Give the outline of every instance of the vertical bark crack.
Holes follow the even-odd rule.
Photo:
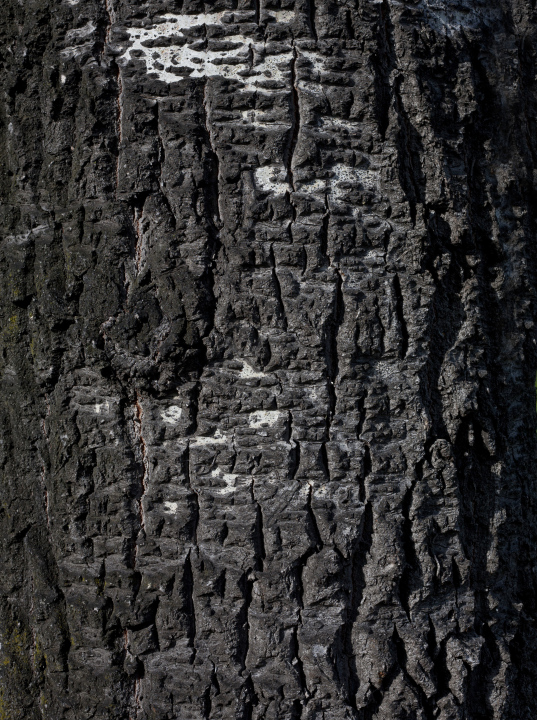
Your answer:
[[[287,440],[292,446],[290,454],[291,455],[290,474],[290,479],[295,480],[300,464],[300,442],[293,437],[293,415],[292,411],[289,411],[288,418],[288,436]]]
[[[415,227],[417,214],[417,203],[424,203],[423,190],[424,179],[421,167],[420,154],[422,147],[421,138],[409,119],[403,103],[400,88],[404,78],[401,74],[392,79],[398,66],[394,40],[394,31],[391,16],[389,0],[383,0],[379,10],[379,19],[377,41],[377,52],[372,58],[375,70],[375,80],[377,100],[376,112],[379,131],[382,141],[385,140],[389,124],[390,106],[392,102],[397,118],[399,128],[396,139],[399,168],[399,180],[409,205],[411,222]]]
[[[119,189],[119,178],[120,156],[122,141],[123,96],[123,84],[121,70],[113,56],[111,63],[115,70],[115,76],[117,88],[117,94],[116,103],[117,107],[116,118],[116,125],[117,143],[116,158],[115,181],[115,194],[117,200]],[[116,15],[112,0],[105,0],[105,6],[108,17],[108,22],[103,49],[103,55],[107,45],[110,43],[112,28],[116,20]]]
[[[191,557],[192,550],[189,550],[184,563],[183,572],[183,587],[184,609],[185,615],[187,622],[186,633],[189,647],[193,650],[190,660],[190,664],[194,664],[196,657],[197,650],[196,645],[196,636],[197,628],[194,597],[194,581]]]
[[[243,595],[243,603],[239,611],[237,618],[238,644],[236,658],[243,672],[246,670],[246,661],[250,644],[249,639],[250,630],[249,613],[253,595],[253,587],[255,579],[251,574],[251,570],[243,574],[239,583],[239,587]]]
[[[305,699],[305,704],[307,704],[310,694],[307,684],[303,663],[300,653],[300,646],[298,638],[298,627],[302,625],[302,615],[300,607],[298,613],[298,624],[293,627],[293,632],[291,640],[290,652],[291,656],[291,662],[296,671],[301,689]],[[301,702],[299,718],[301,717],[303,707]]]
[[[313,552],[319,552],[323,549],[324,545],[318,525],[314,510],[313,511],[312,502],[313,486],[310,484],[307,496],[307,508],[311,529],[311,539],[315,544]]]
[[[208,251],[210,260],[207,265],[208,285],[213,304],[212,316],[208,322],[206,336],[214,329],[215,316],[217,303],[215,293],[217,258],[222,245],[220,233],[222,226],[220,211],[220,162],[213,136],[211,121],[211,109],[208,94],[208,81],[205,81],[203,88],[203,106],[205,117],[205,127],[206,137],[209,153],[209,162],[204,169],[204,179],[203,183],[205,196],[205,210],[209,247]],[[207,351],[204,345],[201,351],[207,356]]]
[[[407,670],[407,654],[404,642],[398,633],[395,624],[391,641],[395,644],[397,660],[407,684],[412,690],[416,696],[425,716],[426,720],[434,720],[436,716],[433,703],[427,696],[423,689],[414,679]]]
[[[142,700],[143,696],[142,689],[142,677],[137,676],[134,681],[134,715],[132,720],[138,720],[138,719],[143,711]]]
[[[159,165],[159,174],[158,181],[163,200],[170,216],[173,229],[175,229],[177,224],[177,220],[163,183],[163,168],[166,158],[165,144],[160,132],[160,103],[157,98],[155,106],[156,112],[155,122],[156,120],[156,128],[159,151],[158,161]]]
[[[46,466],[44,461],[42,459],[42,464],[40,476],[43,495],[43,506],[45,513],[47,528],[50,536],[51,526],[49,508],[49,499],[48,490],[46,484]],[[46,428],[46,421],[44,417],[41,422],[41,427],[45,445],[48,447],[49,440]],[[50,415],[50,407],[47,397],[46,400],[46,416]]]
[[[255,569],[262,572],[264,568],[264,560],[266,559],[266,555],[264,535],[263,514],[261,506],[257,500],[255,504],[256,508],[256,518],[255,541],[255,558],[256,556],[255,565],[256,565]]]
[[[138,500],[139,512],[139,530],[135,541],[134,556],[134,568],[136,565],[136,561],[138,549],[138,540],[141,534],[145,536],[145,521],[144,498],[147,488],[149,465],[147,454],[147,448],[143,433],[143,409],[138,391],[136,391],[136,396],[134,422],[135,435],[138,440],[142,464],[142,472],[140,482],[140,492]]]
[[[211,208],[215,216],[211,219],[213,226],[221,222],[220,213],[220,163],[219,158],[214,141],[211,123],[211,111],[209,99],[207,94],[208,84],[206,80],[203,90],[203,106],[205,114],[205,126],[209,147],[214,165],[214,170],[212,174],[212,181],[211,186],[214,192],[215,197]]]
[[[316,9],[315,0],[308,0],[308,18],[311,32],[314,39],[317,42],[318,38],[316,27]]]
[[[450,633],[442,639],[438,646],[435,627],[430,615],[429,617],[429,631],[427,635],[428,652],[433,662],[436,686],[437,690],[435,697],[435,702],[449,694],[450,694],[449,682],[451,678],[451,674],[448,669],[447,664],[447,643],[452,634]]]
[[[135,271],[136,275],[139,275],[144,257],[145,246],[144,237],[144,233],[142,225],[144,206],[143,199],[140,206],[133,204],[133,225],[135,233],[136,242],[135,249]]]
[[[392,101],[391,72],[396,68],[396,60],[391,33],[389,18],[390,11],[388,2],[385,0],[380,4],[377,31],[377,48],[371,59],[374,68],[375,78],[375,92],[376,96],[375,113],[380,136],[384,143],[389,123],[390,106]]]
[[[404,312],[404,308],[403,297],[399,278],[397,274],[394,274],[393,285],[395,293],[396,305],[396,314],[399,322],[401,342],[401,359],[405,359],[408,351],[409,339],[409,334]]]
[[[407,615],[410,619],[410,611],[409,602],[412,589],[412,582],[414,577],[419,571],[419,564],[412,532],[412,520],[410,515],[414,490],[418,479],[418,472],[416,469],[416,476],[408,488],[403,499],[402,508],[403,519],[402,530],[402,540],[404,555],[404,567],[399,584],[399,596],[401,604]]]
[[[296,48],[293,43],[292,55],[290,64],[291,82],[291,103],[292,125],[290,132],[290,138],[286,155],[286,160],[288,179],[294,193],[296,191],[293,169],[293,161],[301,125],[300,103],[297,83],[296,70],[296,63],[298,55]]]
[[[195,547],[198,547],[197,533],[200,516],[200,508],[199,495],[192,484],[190,469],[190,441],[188,441],[185,451],[184,458],[184,471],[187,483],[194,499],[194,516],[192,520],[192,541]]]
[[[354,647],[352,637],[353,629],[358,617],[359,609],[363,599],[363,595],[366,583],[364,573],[373,539],[373,516],[371,503],[367,501],[362,518],[362,528],[359,542],[350,559],[350,596],[346,611],[345,621],[343,629],[343,645],[348,668],[346,693],[349,704],[356,710],[356,695],[360,683],[357,670],[355,657],[356,653]]]
[[[330,440],[330,434],[331,424],[336,412],[337,398],[336,384],[339,373],[339,360],[337,343],[338,339],[339,330],[344,320],[344,301],[342,289],[343,279],[340,269],[336,269],[336,282],[334,308],[328,331],[327,354],[328,385],[329,407],[327,421],[327,435]]]
[[[328,196],[325,194],[324,200],[326,209],[323,215],[320,233],[320,252],[325,257],[328,264],[331,266],[332,262],[328,252],[329,227],[331,215],[328,200]]]
[[[276,268],[276,262],[274,253],[273,244],[270,244],[270,250],[269,261],[270,261],[275,292],[279,310],[279,314],[281,318],[284,330],[287,331],[288,327],[288,323],[285,308],[283,301],[280,282],[278,276]]]

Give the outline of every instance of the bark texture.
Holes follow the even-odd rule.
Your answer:
[[[535,306],[536,274],[537,30],[535,0],[109,0],[3,0],[0,21],[0,195],[0,719],[25,720],[533,720],[537,713]]]

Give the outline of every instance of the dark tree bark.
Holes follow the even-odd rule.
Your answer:
[[[536,309],[536,0],[214,0],[3,0],[1,22],[0,451],[0,718],[172,720],[533,720],[537,713],[535,313]]]

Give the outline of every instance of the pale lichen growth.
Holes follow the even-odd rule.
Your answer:
[[[178,406],[173,405],[161,411],[161,417],[164,422],[171,425],[176,425],[180,419],[182,415],[182,408]]]
[[[265,43],[257,42],[235,31],[236,25],[221,22],[228,13],[220,12],[194,15],[181,15],[167,14],[162,16],[163,21],[150,28],[129,28],[127,32],[132,43],[118,61],[126,64],[137,56],[144,59],[148,73],[156,74],[159,79],[167,83],[179,82],[183,77],[199,78],[206,77],[220,77],[241,82],[244,90],[271,93],[278,87],[285,88],[288,84],[290,70],[289,65],[292,55],[291,48],[271,54]],[[183,31],[205,26],[217,26],[227,29],[228,24],[232,30],[231,34],[203,39],[196,37],[186,39]],[[178,42],[170,44],[170,40],[175,38]]]
[[[254,175],[257,187],[264,192],[269,192],[275,195],[283,195],[287,192],[291,191],[291,187],[287,179],[287,172],[283,165],[271,165],[262,167],[255,170]]]
[[[249,424],[251,428],[260,428],[264,426],[274,426],[282,415],[281,411],[266,411],[262,410],[251,413],[249,417]]]

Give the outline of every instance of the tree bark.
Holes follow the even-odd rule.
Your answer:
[[[2,83],[0,189],[0,546],[0,717],[15,720],[226,720],[534,720],[537,710],[535,313],[536,309],[536,0],[214,0],[4,0],[0,22]]]

